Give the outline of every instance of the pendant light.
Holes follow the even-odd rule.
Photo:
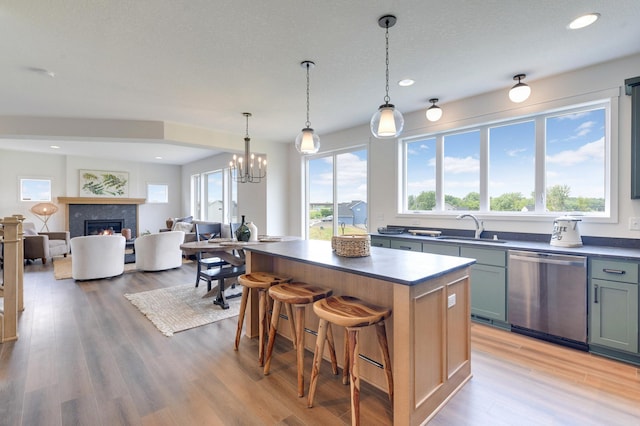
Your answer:
[[[397,110],[393,104],[390,104],[389,89],[389,28],[394,26],[397,20],[396,16],[390,15],[386,15],[379,18],[378,23],[380,27],[385,28],[386,54],[386,81],[384,103],[373,116],[370,123],[372,133],[374,137],[381,139],[395,138],[401,134],[404,124],[404,119],[401,113]]]
[[[315,65],[315,63],[311,61],[307,60],[300,63],[301,67],[306,68],[306,121],[305,126],[297,136],[295,140],[295,147],[300,154],[307,155],[314,154],[318,152],[320,145],[320,141],[319,137],[310,126],[309,113],[309,102],[310,88],[309,72]]]
[[[440,100],[437,98],[433,98],[428,100],[433,104],[427,109],[426,114],[426,118],[430,121],[434,122],[439,120],[442,116],[443,112],[441,108],[437,105],[435,104]]]
[[[513,77],[513,80],[517,80],[519,82],[510,89],[509,93],[509,97],[512,102],[516,103],[520,103],[525,101],[530,96],[531,90],[529,86],[521,81],[522,79],[526,78],[526,74],[518,74]]]
[[[255,154],[250,152],[250,139],[248,131],[248,121],[252,114],[247,112],[241,113],[246,118],[246,131],[244,139],[244,156],[238,156],[234,154],[232,160],[229,164],[230,169],[230,173],[234,181],[241,183],[260,183],[261,179],[266,178],[266,169],[267,163],[265,158],[263,161],[262,157],[257,157],[257,168],[256,165],[256,158]]]

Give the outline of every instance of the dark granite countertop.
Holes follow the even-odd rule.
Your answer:
[[[584,246],[578,247],[563,247],[550,245],[550,235],[543,241],[536,233],[533,241],[519,238],[526,238],[528,234],[516,235],[511,235],[503,233],[496,233],[504,243],[494,243],[488,240],[482,241],[475,241],[470,239],[458,240],[453,239],[445,240],[423,235],[414,235],[410,233],[394,234],[386,234],[373,233],[369,235],[385,238],[435,243],[462,245],[478,247],[511,250],[527,250],[531,251],[573,255],[608,257],[635,260],[640,260],[640,243],[630,239],[611,239],[588,237],[582,237]],[[492,235],[492,232],[488,230],[487,234]],[[509,239],[510,236],[519,239]]]
[[[322,267],[334,269],[405,285],[414,285],[423,281],[443,275],[451,271],[470,266],[476,260],[467,258],[438,255],[419,252],[409,252],[375,247],[371,247],[370,256],[354,258],[337,256],[332,250],[330,242],[326,241],[302,240],[268,243],[246,246],[244,250],[288,259]]]

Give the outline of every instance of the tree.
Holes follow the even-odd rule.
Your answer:
[[[436,204],[435,197],[435,191],[423,191],[416,197],[410,196],[408,200],[408,209],[411,210],[429,211],[434,209]]]
[[[527,206],[528,200],[519,192],[514,192],[510,193],[501,194],[500,196],[492,198],[490,204],[490,209],[493,211],[521,211],[523,207]]]
[[[555,185],[547,189],[547,209],[550,211],[569,211],[568,201],[570,192],[570,187],[567,185]]]
[[[480,206],[480,194],[477,192],[469,192],[463,199],[463,206],[465,210],[479,210]]]

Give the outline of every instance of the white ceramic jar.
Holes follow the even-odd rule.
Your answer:
[[[250,231],[250,237],[249,241],[253,242],[257,242],[258,240],[258,230],[256,225],[252,222],[247,222],[246,224]]]

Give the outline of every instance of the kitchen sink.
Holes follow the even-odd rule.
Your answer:
[[[451,241],[469,241],[483,243],[495,243],[499,244],[508,242],[504,240],[489,238],[479,238],[459,236],[452,236],[443,235],[435,237],[435,239]]]

